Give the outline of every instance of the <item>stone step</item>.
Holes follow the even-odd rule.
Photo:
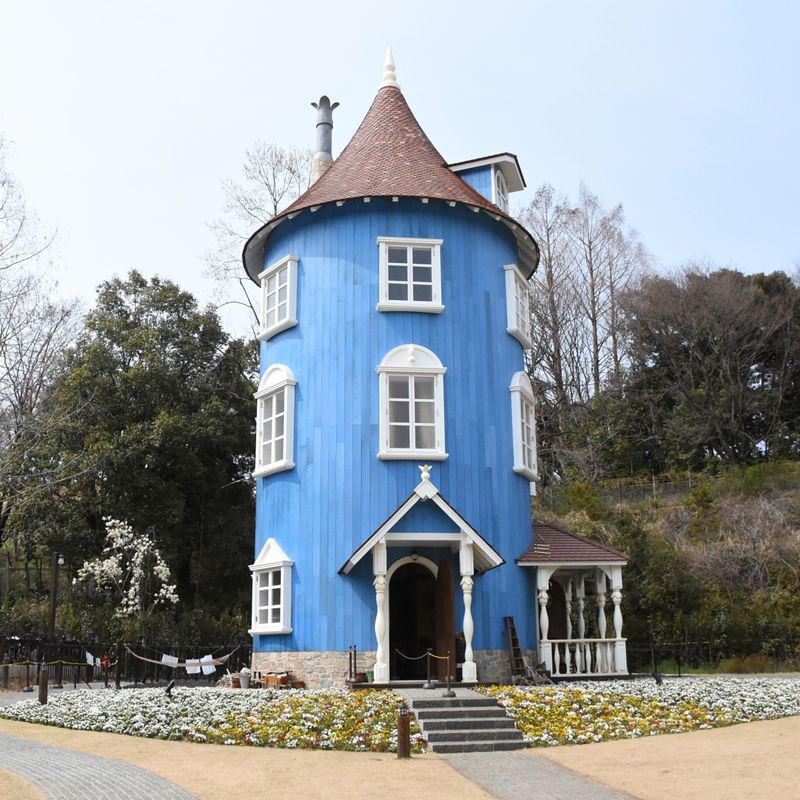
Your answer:
[[[454,730],[487,729],[515,729],[513,721],[505,716],[495,718],[482,718],[466,717],[434,719],[417,719],[423,732],[431,731]]]
[[[508,729],[487,729],[482,728],[473,730],[437,731],[431,731],[426,734],[429,744],[444,742],[471,742],[475,741],[482,742],[492,741],[496,742],[503,741],[522,741],[522,736],[516,728]]]
[[[507,717],[505,710],[498,706],[488,708],[477,708],[465,709],[461,708],[425,709],[412,708],[418,719],[432,720],[437,719],[464,718],[480,719],[489,718],[506,719]]]
[[[491,752],[523,749],[527,746],[523,740],[515,741],[496,741],[491,740],[487,741],[453,742],[441,742],[430,745],[431,751],[439,753]]]
[[[496,700],[489,698],[460,698],[446,698],[414,699],[412,703],[414,710],[421,709],[462,708],[498,708]]]

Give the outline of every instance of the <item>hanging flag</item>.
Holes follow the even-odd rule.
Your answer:
[[[200,660],[196,659],[186,659],[186,670],[187,674],[197,674],[201,672],[200,664]]]
[[[92,654],[87,650],[85,654],[87,664],[92,667],[96,666],[95,665],[95,660]]]
[[[179,658],[177,657],[165,654],[162,654],[161,660],[164,665],[173,668],[177,667],[179,662]]]

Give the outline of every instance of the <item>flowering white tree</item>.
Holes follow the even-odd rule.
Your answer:
[[[79,570],[74,583],[92,583],[96,588],[120,596],[120,605],[116,612],[117,616],[124,618],[142,618],[157,607],[177,604],[179,598],[168,567],[151,536],[136,533],[128,523],[111,518],[104,518],[107,534],[101,557],[85,562]]]

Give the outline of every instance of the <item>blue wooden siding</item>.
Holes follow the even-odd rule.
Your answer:
[[[460,528],[442,510],[431,501],[419,502],[393,526],[390,532],[412,532],[416,533],[433,532],[441,533],[458,532]]]
[[[376,458],[379,447],[379,383],[376,367],[387,352],[400,344],[415,343],[433,350],[447,369],[444,380],[446,462],[432,462],[431,479],[451,505],[504,557],[507,563],[475,579],[475,649],[504,647],[502,616],[515,615],[524,647],[534,647],[534,596],[528,574],[513,561],[531,542],[529,482],[514,473],[509,382],[523,364],[520,344],[507,333],[504,265],[516,262],[515,242],[505,227],[485,215],[433,201],[375,199],[307,211],[280,225],[270,236],[264,262],[270,264],[287,254],[299,256],[298,325],[261,344],[262,371],[273,362],[288,365],[296,376],[295,469],[257,479],[256,553],[271,535],[294,561],[292,635],[254,637],[259,650],[342,650],[351,644],[373,650],[375,607],[371,556],[367,556],[346,577],[336,573],[353,551],[401,505],[421,478],[415,461],[381,461]],[[441,238],[442,293],[444,313],[378,312],[378,236]],[[452,564],[457,597],[457,621],[462,617],[457,556]],[[400,548],[389,548],[389,563],[402,556]],[[408,519],[423,525],[427,509]]]
[[[494,202],[493,195],[493,170],[490,164],[461,171],[457,173],[461,178],[491,202]]]

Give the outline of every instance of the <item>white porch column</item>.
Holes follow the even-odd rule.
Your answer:
[[[627,674],[627,664],[626,641],[622,636],[623,619],[621,610],[622,590],[622,568],[616,566],[611,568],[611,578],[612,592],[611,597],[613,605],[613,619],[615,640],[614,645],[614,669],[616,673]]]
[[[606,575],[601,569],[597,569],[595,575],[596,597],[596,603],[598,611],[598,630],[600,639],[606,639],[607,622],[605,610],[606,600]],[[610,666],[608,662],[605,643],[602,642],[598,643],[596,661],[596,671],[601,672],[606,672]]]
[[[576,592],[577,614],[577,637],[580,641],[579,647],[578,670],[582,673],[588,671],[588,667],[586,654],[585,633],[585,619],[584,615],[585,599],[585,575],[579,574],[576,578],[575,586]]]
[[[539,566],[537,570],[537,596],[539,607],[539,657],[549,672],[553,673],[553,661],[552,644],[548,641],[549,619],[547,608],[547,603],[549,599],[549,581],[554,569]]]
[[[473,544],[464,537],[461,543],[459,554],[461,580],[460,584],[462,589],[464,606],[463,629],[465,641],[465,659],[462,665],[462,681],[477,681],[477,669],[474,659],[474,652],[472,646],[472,642],[474,631],[474,624],[471,610],[472,600],[474,565]]]
[[[375,683],[387,682],[389,678],[389,672],[384,645],[384,640],[386,628],[385,607],[387,557],[385,541],[381,540],[373,547],[373,570],[376,601],[375,633],[377,642],[376,653],[376,659],[373,669]]]

